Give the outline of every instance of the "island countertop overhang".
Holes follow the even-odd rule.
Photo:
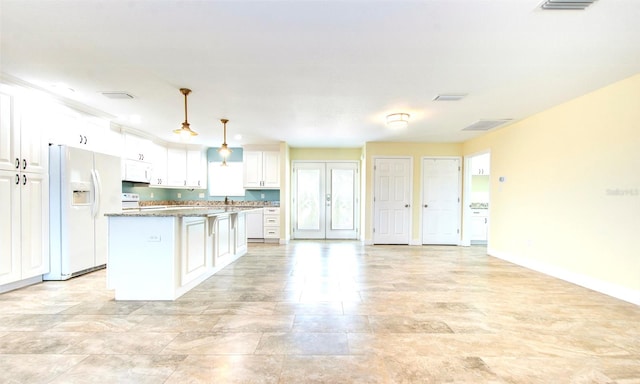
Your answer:
[[[180,208],[144,209],[146,208],[124,210],[121,212],[105,213],[105,216],[112,217],[205,217],[218,216],[230,214],[235,214],[257,210],[261,210],[263,207],[239,207],[236,206],[232,207],[227,207],[205,208],[200,207]]]

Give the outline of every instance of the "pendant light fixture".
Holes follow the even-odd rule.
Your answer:
[[[224,159],[223,164],[226,164],[226,158],[231,154],[232,150],[228,148],[228,146],[226,142],[226,123],[230,120],[226,119],[220,119],[220,120],[223,124],[224,134],[223,139],[223,143],[218,152],[223,158]]]
[[[191,92],[191,90],[186,88],[180,88],[180,92],[184,95],[184,104],[185,120],[182,124],[182,127],[173,131],[176,134],[180,135],[181,140],[188,140],[192,136],[198,135],[199,134],[190,129],[190,125],[187,118],[187,97]]]

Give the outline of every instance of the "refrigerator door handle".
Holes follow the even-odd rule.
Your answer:
[[[91,209],[92,216],[95,218],[98,213],[100,205],[101,192],[101,188],[100,179],[98,174],[96,170],[92,170],[91,173],[94,188],[94,197]]]

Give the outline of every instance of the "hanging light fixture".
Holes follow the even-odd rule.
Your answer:
[[[226,119],[220,119],[220,120],[223,124],[224,134],[223,139],[223,143],[219,150],[218,149],[219,154],[224,158],[223,164],[227,165],[226,164],[226,158],[231,154],[232,150],[228,148],[228,146],[226,142],[226,123],[230,120]]]
[[[186,140],[192,136],[198,135],[198,133],[190,129],[190,125],[187,118],[187,97],[191,92],[191,90],[186,88],[180,88],[180,92],[184,95],[184,102],[185,120],[182,124],[182,127],[173,131],[175,133],[179,135],[182,140]]]
[[[407,128],[410,115],[407,113],[394,113],[386,116],[386,121],[387,125],[391,128],[398,129]]]

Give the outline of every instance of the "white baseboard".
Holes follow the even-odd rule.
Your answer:
[[[22,288],[31,285],[43,282],[42,275],[37,276],[26,279],[2,285],[0,285],[0,293],[3,293]]]
[[[581,286],[604,294],[633,304],[640,305],[640,291],[631,289],[612,283],[603,281],[587,276],[569,271],[550,265],[531,260],[525,259],[499,251],[492,249],[488,249],[487,253],[492,256],[535,271]]]

